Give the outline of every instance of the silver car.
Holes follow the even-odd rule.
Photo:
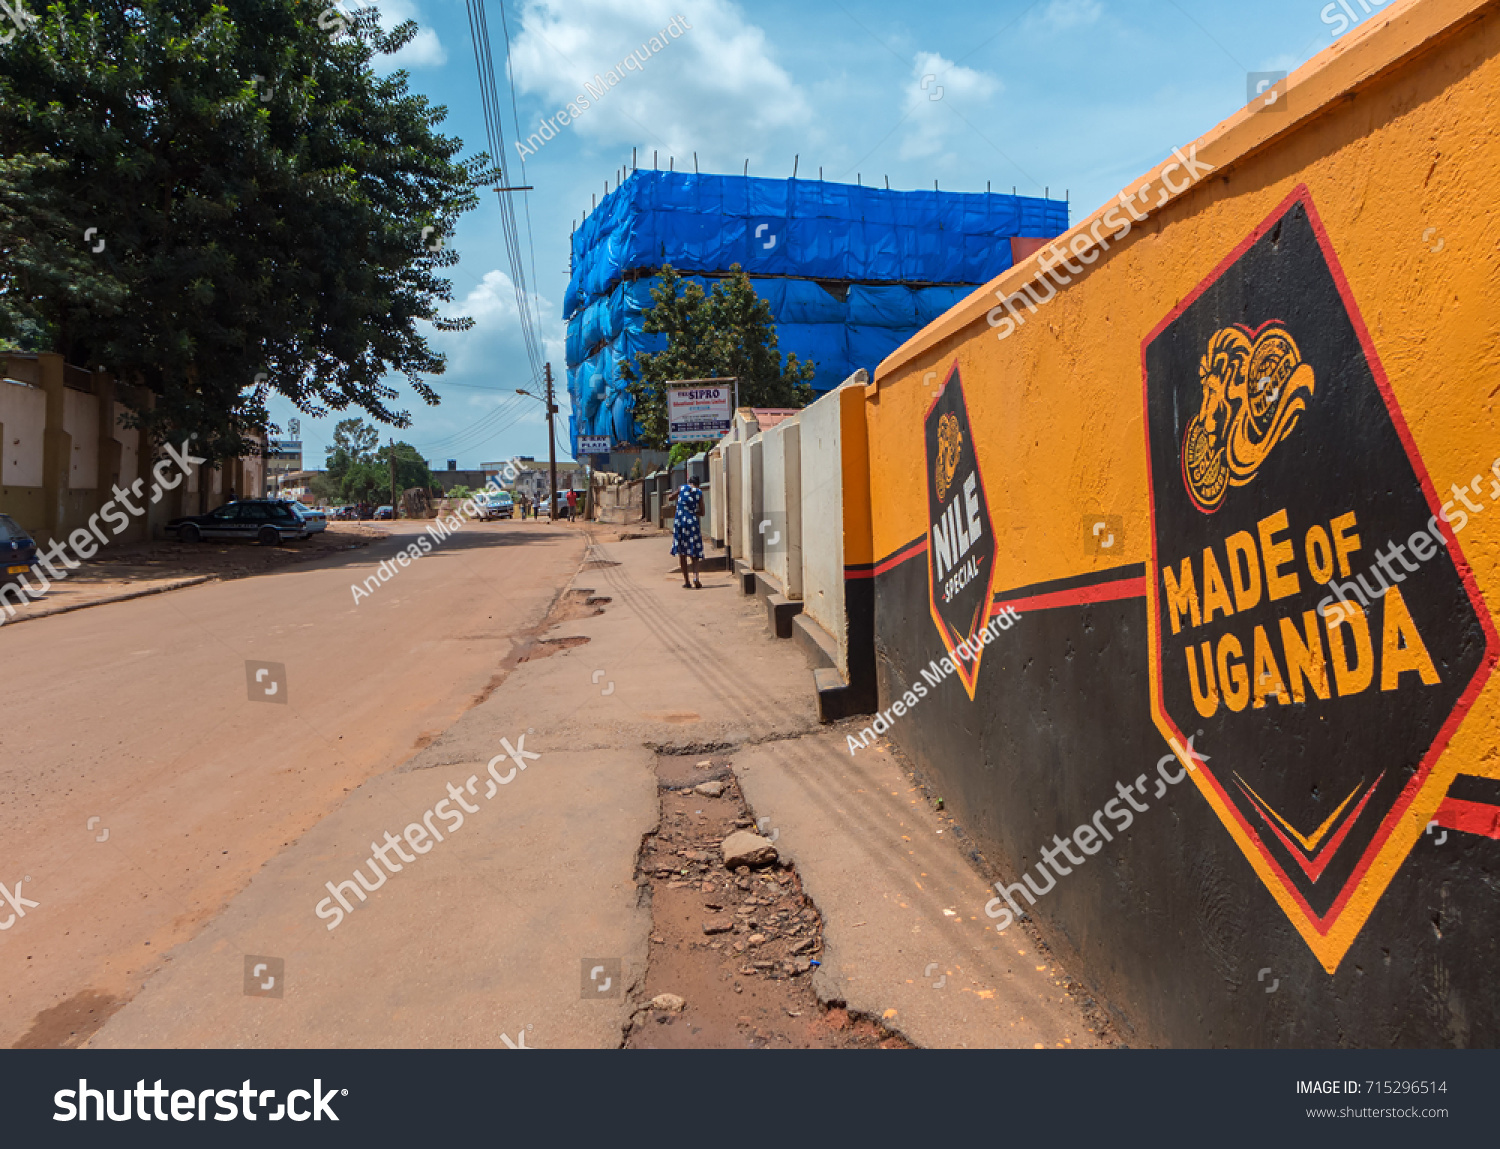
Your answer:
[[[326,513],[319,509],[307,507],[297,502],[286,503],[303,522],[309,535],[324,531],[327,527],[327,518]]]

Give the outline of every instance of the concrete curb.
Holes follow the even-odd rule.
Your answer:
[[[110,596],[82,603],[59,606],[30,614],[5,620],[5,624],[11,625],[118,602],[165,593],[209,582],[220,581],[220,575],[204,575],[176,581],[168,584]]]

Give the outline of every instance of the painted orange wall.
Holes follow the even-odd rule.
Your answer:
[[[927,532],[922,415],[954,362],[961,373],[998,543],[995,587],[1025,586],[1132,563],[1152,564],[1142,386],[1142,340],[1298,186],[1306,185],[1433,485],[1440,493],[1489,470],[1500,454],[1495,394],[1500,393],[1500,184],[1500,4],[1470,0],[1406,0],[1369,20],[1291,76],[1278,108],[1243,110],[1180,151],[1214,169],[1186,187],[1181,159],[1169,160],[1123,191],[1147,217],[1117,241],[1110,236],[1126,215],[1109,204],[1059,239],[1055,247],[1097,257],[1034,314],[1016,305],[1025,322],[1001,340],[999,300],[1040,279],[1037,256],[1008,271],[898,349],[865,391],[875,562]],[[1491,677],[1442,758],[1446,770],[1500,779],[1500,675]],[[1500,607],[1500,513],[1474,515],[1458,541],[1492,614]],[[1124,535],[1109,554],[1090,554],[1089,524],[1117,515]],[[1443,797],[1439,792],[1407,812],[1398,836],[1415,843]],[[1391,874],[1360,892],[1373,904]],[[1357,930],[1371,906],[1346,927]]]

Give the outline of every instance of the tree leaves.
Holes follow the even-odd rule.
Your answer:
[[[634,364],[621,364],[621,371],[634,402],[634,418],[641,428],[643,445],[661,450],[667,447],[666,383],[675,380],[737,376],[740,406],[801,408],[814,397],[809,383],[815,372],[815,363],[801,362],[790,352],[783,364],[770,306],[756,294],[745,272],[735,263],[727,279],[716,283],[708,295],[696,284],[688,283],[669,265],[664,265],[651,292],[653,304],[644,314],[644,331],[668,335],[668,347],[660,353],[638,352]]]
[[[396,50],[416,33],[411,21],[382,34],[373,9],[351,17],[342,36],[318,26],[318,5],[289,0],[138,0],[126,5],[53,4],[25,36],[0,49],[0,156],[48,155],[60,163],[0,177],[0,245],[9,250],[4,209],[53,221],[26,231],[33,267],[0,271],[0,336],[46,341],[73,363],[104,366],[154,394],[155,404],[133,417],[159,438],[197,431],[198,452],[218,459],[245,453],[268,420],[266,401],[274,390],[314,417],[353,407],[398,428],[411,422],[386,376],[399,373],[424,403],[439,401],[425,377],[443,372],[444,360],[428,346],[425,329],[465,330],[473,321],[440,314],[453,289],[439,272],[459,258],[451,248],[433,248],[429,235],[448,236],[489,173],[485,156],[459,161],[460,140],[436,133],[447,111],[408,91],[404,71],[378,78],[368,66],[376,53]],[[81,234],[91,226],[108,244],[97,254],[84,248]]]

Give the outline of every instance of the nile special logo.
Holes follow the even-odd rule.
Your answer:
[[[1337,970],[1462,767],[1447,745],[1486,678],[1496,641],[1484,606],[1306,188],[1297,190],[1143,341],[1144,393],[1152,536],[1148,622],[1152,718],[1171,745],[1184,747],[1190,732],[1215,751],[1190,776],[1269,894],[1330,974]],[[1380,937],[1358,961],[1375,964]]]
[[[1214,332],[1197,368],[1202,395],[1199,411],[1188,427],[1182,446],[1182,471],[1185,484],[1198,508],[1208,514],[1218,510],[1230,486],[1247,485],[1275,446],[1293,430],[1314,389],[1314,372],[1302,359],[1296,343],[1283,325],[1271,320],[1257,332],[1239,324]]]
[[[937,459],[935,469],[935,479],[939,501],[945,499],[957,468],[963,440],[963,436],[959,429],[957,418],[950,414],[941,416],[939,423]]]
[[[975,446],[957,366],[953,367],[927,413],[924,430],[929,487],[929,519],[928,556],[931,615],[959,677],[972,700],[983,646],[970,640],[988,623],[995,572],[995,542]],[[974,653],[964,658],[961,647]]]

